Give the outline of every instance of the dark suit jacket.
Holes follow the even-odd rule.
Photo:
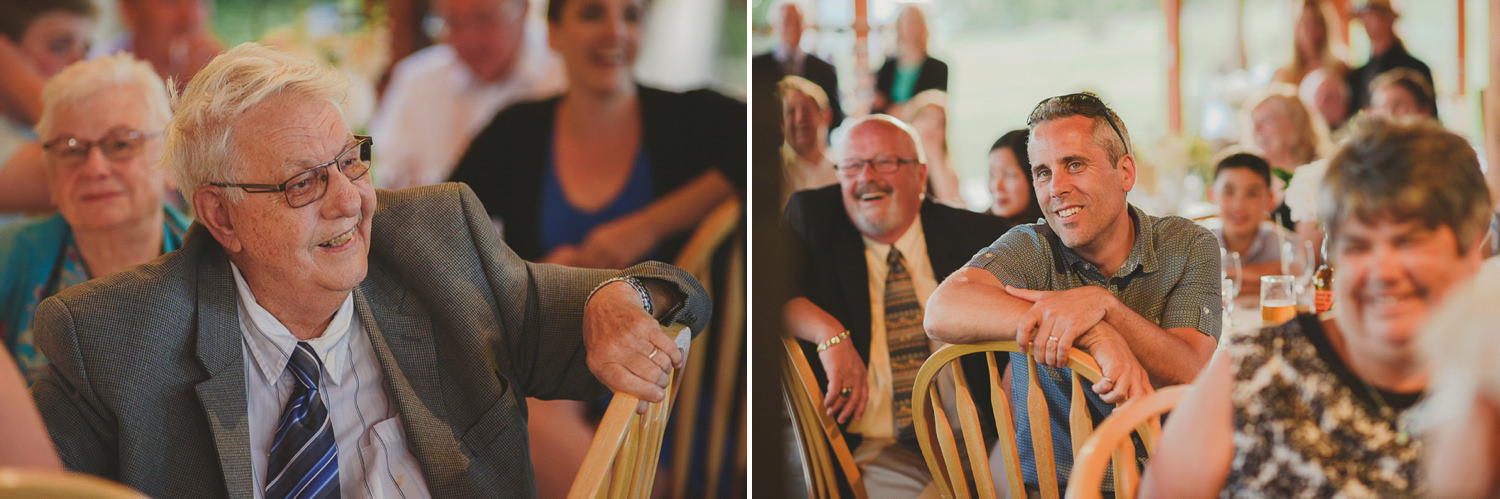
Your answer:
[[[802,76],[822,88],[827,95],[832,116],[831,128],[837,127],[843,120],[845,116],[841,108],[836,71],[833,65],[811,54],[806,54],[802,67],[802,73],[796,76]],[[775,57],[774,53],[766,53],[753,57],[752,62],[752,74],[775,75],[770,81],[779,81],[786,75],[782,65]]]
[[[947,91],[948,77],[948,66],[942,61],[930,56],[924,60],[911,93],[912,97],[925,90],[935,89]],[[875,88],[877,95],[883,96],[888,104],[897,104],[892,97],[897,63],[896,57],[889,57],[877,72]],[[886,112],[886,109],[872,110],[878,112]]]
[[[541,202],[545,172],[552,167],[552,139],[559,96],[548,99],[517,104],[502,111],[473,140],[448,180],[469,184],[491,216],[502,219],[505,243],[524,259],[535,260],[545,256],[541,243]],[[653,200],[685,184],[711,168],[717,168],[737,189],[743,200],[746,174],[746,104],[708,90],[679,93],[638,86],[643,125],[643,142],[651,171]],[[672,262],[688,234],[667,240],[656,250],[658,257]]]
[[[804,256],[801,294],[838,320],[851,332],[850,338],[863,360],[868,361],[871,341],[871,317],[868,275],[861,234],[850,220],[842,204],[839,185],[795,192],[788,202],[783,220],[801,239]],[[924,229],[929,259],[938,282],[966,264],[977,252],[991,244],[1008,229],[1003,219],[924,201],[919,214]],[[969,385],[977,396],[987,400],[989,383],[986,364],[981,356],[968,356],[962,360]],[[809,359],[817,359],[814,345],[803,342],[804,350]],[[860,444],[860,435],[846,434],[851,450]],[[822,369],[815,369],[821,387],[827,385],[826,375]],[[986,424],[986,437],[993,437],[993,424]]]
[[[688,299],[676,319],[700,331],[707,322],[709,303],[701,285],[677,268],[651,262],[618,272],[525,263],[499,241],[473,192],[458,184],[443,184],[399,191],[379,191],[366,279],[353,290],[355,309],[386,380],[387,395],[400,414],[408,447],[434,497],[535,496],[523,397],[591,399],[605,391],[587,369],[580,331],[584,301],[594,285],[616,274],[646,276],[672,282]],[[146,264],[66,289],[38,306],[35,330],[39,344],[51,361],[48,375],[35,385],[33,395],[66,467],[115,480],[155,497],[250,497],[260,484],[252,483],[245,379],[235,287],[227,256],[205,228],[193,225],[182,248]]]

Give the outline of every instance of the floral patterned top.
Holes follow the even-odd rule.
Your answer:
[[[68,287],[87,281],[90,276],[67,223],[59,213],[9,225],[0,230],[0,339],[17,363],[29,386],[39,379],[46,372],[46,360],[35,344],[32,327],[33,316],[40,302]],[[164,205],[163,253],[177,249],[182,243],[183,237],[190,220],[170,205]]]
[[[1304,314],[1279,326],[1233,336],[1224,347],[1232,361],[1234,380],[1231,395],[1233,407],[1233,458],[1221,497],[1404,497],[1421,495],[1418,440],[1406,437],[1411,412],[1419,394],[1399,394],[1376,389],[1357,378],[1336,353],[1315,315]]]

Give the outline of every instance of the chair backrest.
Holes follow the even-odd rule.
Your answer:
[[[796,434],[810,499],[840,498],[839,470],[846,479],[855,498],[860,499],[868,497],[862,479],[851,452],[835,419],[823,410],[824,395],[808,361],[796,339],[783,335],[784,354],[781,376],[783,395],[792,419],[792,427]]]
[[[0,468],[0,498],[57,498],[142,499],[146,496],[126,486],[101,478],[85,474],[71,472],[17,468]]]
[[[1163,388],[1147,396],[1132,400],[1120,406],[1095,429],[1092,435],[1085,442],[1076,458],[1072,476],[1066,492],[1066,499],[1101,499],[1100,487],[1106,467],[1112,457],[1116,464],[1114,471],[1117,477],[1123,473],[1128,475],[1128,483],[1139,484],[1139,475],[1134,466],[1120,466],[1121,462],[1133,462],[1134,450],[1129,437],[1132,433],[1139,432],[1149,453],[1154,451],[1156,439],[1146,437],[1160,434],[1160,415],[1173,409],[1188,389],[1188,385],[1177,385]],[[1118,498],[1130,498],[1135,496],[1135,488],[1125,489],[1117,487],[1114,494]]]
[[[994,341],[967,345],[947,345],[937,350],[923,363],[915,382],[913,392],[914,423],[920,447],[940,493],[945,497],[997,497],[989,466],[989,450],[984,441],[977,407],[958,365],[954,370],[954,406],[961,430],[961,437],[956,437],[943,405],[935,379],[941,369],[965,355],[983,353],[987,359],[990,389],[989,410],[993,412],[1010,497],[1027,497],[1020,466],[1016,432],[1009,399],[1001,383],[1002,375],[996,355],[1021,351],[1014,341]],[[1049,407],[1038,381],[1038,369],[1035,360],[1028,354],[1026,367],[1028,388],[1025,414],[1017,414],[1030,420],[1030,434],[1041,496],[1050,499],[1060,497],[1055,464]],[[1095,359],[1084,351],[1074,348],[1068,354],[1072,380],[1069,414],[1069,427],[1074,456],[1093,430],[1093,425],[1083,390],[1103,377]],[[963,457],[967,457],[972,472],[965,472]],[[1130,486],[1120,483],[1116,474],[1116,487]]]
[[[664,400],[658,403],[648,403],[645,414],[636,413],[639,398],[622,392],[615,393],[597,430],[579,472],[568,493],[568,499],[603,498],[649,498],[658,463],[666,424],[677,392],[682,380],[681,369],[672,368],[670,374],[670,382]],[[666,329],[667,335],[675,337],[678,347],[687,350],[691,336],[689,330],[683,324],[674,324]]]
[[[692,466],[703,466],[707,494],[718,492],[717,482],[727,446],[735,445],[734,453],[738,461],[745,455],[745,446],[731,441],[731,434],[727,427],[734,395],[744,398],[744,391],[734,384],[743,371],[745,314],[745,271],[741,238],[734,237],[740,221],[741,203],[732,197],[718,205],[700,222],[679,253],[674,265],[690,273],[708,290],[718,307],[712,322],[713,334],[700,336],[693,345],[700,354],[692,357],[685,368],[683,386],[673,414],[673,443],[669,476],[670,497],[686,497]],[[712,265],[715,251],[727,242],[733,245],[723,287],[715,285]],[[698,435],[700,408],[705,403],[710,406],[708,414],[713,415],[706,434]],[[706,451],[692,460],[695,443],[707,438]],[[703,401],[702,383],[712,380],[711,400]],[[707,365],[715,365],[715,373],[706,375]],[[711,356],[716,362],[708,363]]]

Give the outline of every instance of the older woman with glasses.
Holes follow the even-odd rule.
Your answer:
[[[43,374],[46,360],[33,343],[31,319],[38,303],[68,287],[144,262],[178,248],[189,220],[162,201],[165,184],[162,171],[151,167],[161,156],[160,131],[171,116],[166,86],[150,67],[126,54],[101,58],[72,65],[53,78],[42,91],[43,115],[36,129],[43,142],[43,157],[50,196],[60,209],[57,214],[5,227],[0,233],[0,336],[30,384]]]

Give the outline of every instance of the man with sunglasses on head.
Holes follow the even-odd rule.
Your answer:
[[[1218,245],[1212,233],[1181,217],[1154,217],[1127,203],[1126,196],[1134,185],[1137,165],[1130,151],[1128,131],[1120,118],[1093,94],[1079,93],[1044,99],[1027,119],[1031,134],[1028,148],[1037,198],[1044,211],[1045,223],[1017,226],[974,256],[965,267],[947,278],[932,295],[925,328],[933,338],[955,344],[1014,339],[1037,360],[1040,385],[1049,404],[1059,487],[1065,489],[1072,464],[1067,408],[1071,384],[1066,355],[1072,346],[1085,350],[1099,362],[1104,378],[1084,392],[1096,425],[1116,404],[1165,386],[1190,382],[1213,353],[1220,330],[1220,296]],[[1017,418],[1017,438],[1024,481],[1033,490],[1038,484],[1028,418]],[[1013,405],[1018,414],[1024,414],[1028,380],[1025,355],[1012,355]],[[1106,492],[1112,490],[1111,479],[1104,479]]]
[[[33,331],[33,317],[39,302],[67,288],[151,260],[180,246],[189,220],[162,199],[167,186],[162,172],[151,167],[162,155],[160,132],[171,116],[166,86],[149,65],[125,53],[74,64],[49,81],[43,92],[43,114],[36,130],[44,142],[42,158],[49,193],[59,213],[0,228],[0,338],[30,385],[46,373],[46,358],[37,347]]]
[[[333,69],[255,44],[243,44],[214,59],[189,83],[166,130],[163,164],[199,215],[178,250],[150,263],[66,290],[38,306],[37,341],[53,362],[33,393],[63,463],[70,469],[106,477],[157,497],[534,496],[528,452],[524,397],[594,399],[612,389],[655,402],[663,400],[669,370],[685,358],[660,325],[678,321],[697,331],[705,325],[710,307],[704,288],[680,269],[652,262],[613,272],[524,262],[499,241],[473,191],[456,183],[378,194],[370,183],[369,138],[351,135],[341,111],[349,83]]]
[[[819,381],[826,388],[825,409],[838,421],[861,472],[870,497],[917,497],[933,481],[917,445],[912,418],[912,386],[922,363],[941,343],[930,341],[921,329],[924,304],[941,277],[960,267],[976,251],[1002,234],[1007,226],[1001,218],[943,206],[924,198],[927,172],[924,154],[912,126],[884,114],[854,120],[836,168],[839,185],[793,193],[784,212],[784,224],[797,233],[805,250],[799,296],[784,304],[787,329],[803,340],[807,357],[820,360]],[[970,385],[982,397],[988,384],[984,358],[964,359]]]

